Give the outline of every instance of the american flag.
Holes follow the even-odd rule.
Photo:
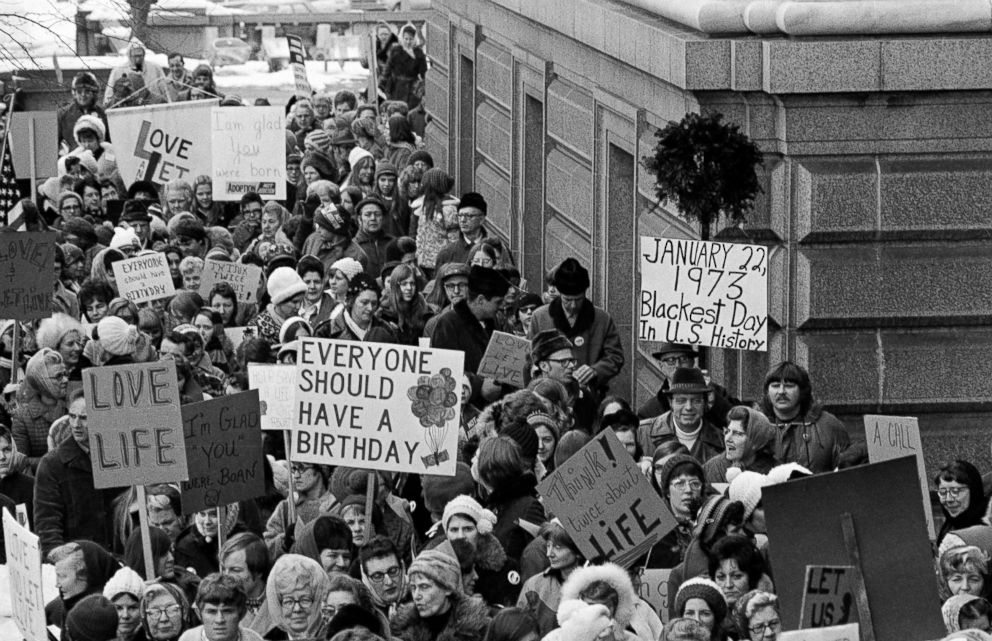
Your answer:
[[[13,226],[15,230],[24,225],[23,215],[20,205],[21,194],[18,188],[12,160],[12,156],[9,137],[3,145],[3,156],[0,162],[0,212],[5,213],[3,224]]]

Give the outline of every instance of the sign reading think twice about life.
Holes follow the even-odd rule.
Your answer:
[[[98,489],[157,483],[185,481],[189,478],[183,437],[180,399],[175,366],[171,361],[88,368],[83,373],[83,380],[94,485]]]
[[[206,301],[212,288],[218,283],[227,282],[234,289],[238,302],[257,302],[257,294],[262,275],[262,268],[254,265],[212,260],[205,260],[199,290],[201,297]]]
[[[301,340],[297,361],[294,415],[295,428],[292,434],[292,460],[367,469],[451,476],[455,473],[457,441],[460,419],[464,354],[460,351],[306,337]]]
[[[52,299],[55,278],[54,265],[54,245],[57,235],[53,232],[20,232],[0,235],[0,318],[16,320],[32,320],[49,317],[52,312]]]
[[[873,463],[885,461],[896,458],[911,456],[915,458],[923,497],[923,508],[931,541],[937,538],[930,496],[929,483],[925,468],[924,454],[917,417],[902,417],[875,415],[864,415],[864,422],[869,461]]]
[[[181,484],[182,510],[186,514],[255,498],[264,495],[264,465],[258,391],[252,390],[246,392],[182,406],[183,429],[190,479]]]
[[[477,372],[478,376],[519,388],[523,388],[525,384],[525,376],[531,344],[528,339],[499,331],[495,331],[491,338]]]
[[[858,621],[858,614],[853,576],[854,570],[853,566],[817,566],[811,565],[806,567],[806,577],[803,591],[801,628],[819,628],[853,623]]]
[[[42,574],[39,538],[18,522],[15,516],[5,509],[0,509],[2,513],[4,538],[9,576],[9,592],[13,618],[20,633],[28,641],[47,641],[46,623],[44,609],[45,600],[42,590]]]
[[[294,415],[294,400],[296,385],[296,368],[291,365],[248,363],[249,388],[259,391],[261,428],[265,430],[290,430],[295,428]]]
[[[113,263],[113,269],[118,289],[122,297],[132,302],[137,303],[173,296],[175,289],[166,255],[160,252],[135,257]]]
[[[767,280],[768,250],[764,246],[666,238],[641,237],[641,284],[638,338],[644,341],[659,341],[744,350],[767,351]]]
[[[612,430],[604,430],[541,482],[538,489],[549,512],[557,515],[564,527],[587,559],[605,558],[626,567],[642,556],[677,525],[673,516],[629,455]]]
[[[257,193],[264,200],[286,198],[285,156],[285,119],[282,108],[278,106],[258,106],[233,109],[220,107],[213,109],[211,115],[211,142],[213,158],[213,199],[219,201],[237,201],[248,192]]]

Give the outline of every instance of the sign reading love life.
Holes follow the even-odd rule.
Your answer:
[[[768,249],[762,246],[679,239],[641,237],[641,289],[638,333],[641,341],[659,341],[744,350],[767,351],[767,293]]]
[[[296,367],[294,415],[291,450],[294,461],[378,470],[452,476],[455,472],[457,440],[460,422],[464,354],[459,351],[366,342],[344,341],[306,337],[301,340]]]

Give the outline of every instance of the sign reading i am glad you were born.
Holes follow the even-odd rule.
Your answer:
[[[213,159],[212,172],[214,201],[238,201],[248,192],[257,193],[263,200],[286,199],[285,120],[282,108],[277,106],[238,107],[220,107],[213,109],[210,116],[210,130]]]
[[[307,337],[301,340],[297,361],[294,416],[295,428],[292,433],[292,460],[367,469],[454,476],[461,406],[461,388],[464,354],[459,351],[366,342],[332,340]]]
[[[641,237],[641,287],[638,326],[639,340],[658,341],[743,350],[767,351],[767,285],[768,249],[762,246],[679,239]]]
[[[155,252],[138,256],[117,262],[112,265],[118,289],[121,296],[132,302],[137,303],[173,296],[175,292],[175,287],[171,275],[166,255],[160,252]]]
[[[83,384],[86,401],[91,461],[93,469],[94,486],[98,489],[157,483],[185,481],[189,479],[183,434],[179,392],[175,366],[171,360],[148,363],[95,367],[83,370]]]
[[[4,539],[9,577],[9,593],[13,619],[21,635],[28,641],[47,641],[46,622],[44,608],[45,601],[42,588],[42,573],[39,537],[20,524],[15,516],[5,509],[0,509],[2,513]]]
[[[53,232],[19,232],[0,235],[0,318],[25,321],[49,317],[52,312],[54,277],[54,246],[57,235]]]

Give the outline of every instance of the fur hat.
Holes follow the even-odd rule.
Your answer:
[[[459,593],[461,586],[461,570],[456,555],[446,553],[440,545],[438,548],[426,550],[420,553],[411,564],[408,571],[408,576],[415,574],[420,574],[432,580],[444,589]]]
[[[116,608],[112,602],[101,594],[91,594],[78,602],[69,612],[65,620],[65,626],[68,637],[74,641],[105,641],[116,638],[118,616]]]
[[[98,116],[90,114],[84,114],[78,118],[73,128],[73,135],[78,142],[80,132],[84,130],[92,130],[96,135],[101,143],[106,140],[106,128],[103,122]]]
[[[468,192],[462,195],[458,207],[459,210],[466,208],[474,208],[479,210],[485,215],[488,211],[487,203],[484,197],[480,194],[476,192]]]
[[[302,279],[292,267],[277,267],[270,275],[267,282],[267,291],[273,304],[280,304],[290,299],[299,294],[303,294],[306,290],[306,286]]]
[[[77,150],[71,153],[67,157],[73,157],[78,158],[81,165],[82,165],[95,177],[99,175],[99,166],[93,153],[87,149],[82,150]]]
[[[117,570],[113,577],[105,584],[103,591],[103,596],[112,601],[121,594],[129,594],[139,601],[142,594],[144,583],[143,579],[139,574],[129,567],[123,566]]]
[[[581,599],[580,595],[588,586],[597,581],[603,581],[615,590],[618,595],[618,604],[613,618],[619,630],[625,630],[629,624],[634,615],[637,598],[629,574],[621,567],[613,563],[605,563],[601,565],[591,565],[584,567],[576,568],[561,587],[561,603],[570,600]]]
[[[381,212],[385,214],[388,210],[384,202],[378,196],[367,196],[357,203],[354,208],[355,215],[359,215],[365,206],[371,204],[378,206]]]
[[[730,482],[728,492],[729,498],[733,501],[740,501],[744,507],[744,520],[747,521],[761,501],[762,488],[770,484],[766,475],[751,471],[741,471],[735,475],[731,473],[736,467],[728,471],[727,477]]]
[[[57,351],[62,340],[71,332],[77,332],[81,340],[85,333],[82,324],[76,319],[66,314],[56,312],[50,317],[42,320],[36,333],[36,340],[39,348],[48,348]]]
[[[442,514],[446,506],[451,500],[460,495],[470,495],[475,492],[476,488],[469,465],[463,462],[457,462],[454,477],[430,475],[421,475],[421,482],[424,505],[431,514]]]
[[[564,260],[554,271],[552,279],[552,283],[560,293],[569,296],[577,296],[584,293],[590,287],[590,279],[588,270],[579,263],[577,259],[570,257]]]
[[[558,330],[552,328],[540,332],[531,340],[531,355],[532,361],[535,365],[544,361],[556,352],[563,350],[572,350],[573,346],[566,336]]]
[[[434,168],[434,160],[430,153],[425,150],[416,150],[409,156],[407,164],[412,165],[418,161],[423,161],[429,168]]]
[[[203,223],[191,215],[188,219],[185,217],[172,225],[172,233],[177,238],[184,237],[199,241],[205,241],[207,237],[207,233]]]
[[[499,296],[505,296],[509,290],[510,284],[497,270],[477,265],[472,265],[469,271],[469,280],[470,288],[475,292],[482,295],[487,298]]]
[[[712,611],[717,625],[725,619],[728,612],[728,608],[726,600],[718,585],[710,579],[696,577],[686,581],[679,587],[675,599],[675,616],[682,616],[686,603],[691,599],[697,598],[705,601]]]
[[[484,508],[472,497],[464,494],[456,497],[448,502],[444,509],[441,521],[442,526],[446,529],[451,518],[457,515],[467,516],[476,524],[478,532],[483,535],[491,533],[495,525],[497,518],[495,514],[489,510]]]
[[[601,603],[589,604],[580,599],[572,599],[560,601],[556,615],[560,628],[559,638],[569,641],[596,641],[604,630],[612,626],[614,621],[610,618],[608,608]]]
[[[345,257],[336,261],[331,265],[330,270],[331,275],[335,271],[341,271],[350,283],[353,278],[364,271],[363,267],[359,261],[350,257]]]
[[[116,316],[108,316],[101,319],[97,325],[96,335],[104,351],[114,356],[133,356],[138,348],[139,334],[138,329],[121,318]]]
[[[432,168],[424,172],[421,182],[424,189],[429,189],[435,193],[440,194],[447,194],[454,185],[454,179],[446,172],[442,169],[438,168]]]
[[[536,458],[539,446],[539,441],[535,429],[527,423],[513,423],[501,429],[500,434],[508,437],[515,441],[520,447],[520,453],[523,458],[528,460],[532,460]]]

